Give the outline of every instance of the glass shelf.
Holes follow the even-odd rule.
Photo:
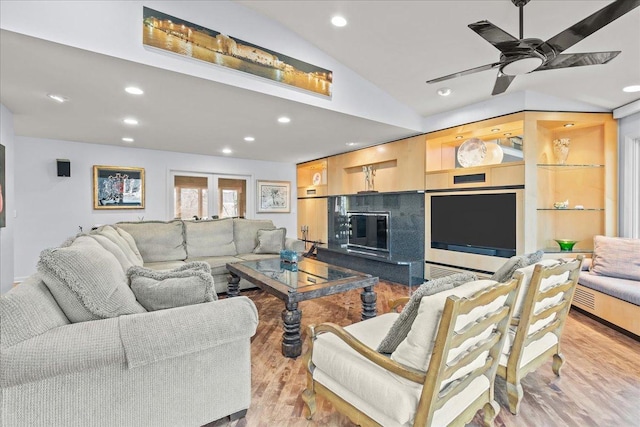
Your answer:
[[[597,168],[604,168],[605,164],[537,164],[536,166],[540,168],[551,169],[571,170],[574,169]]]
[[[602,208],[585,208],[581,209],[573,208],[564,208],[560,209],[554,208],[537,208],[538,211],[603,211],[606,209]]]
[[[573,250],[569,251],[565,250],[561,250],[558,246],[554,247],[549,247],[541,249],[547,254],[552,253],[557,254],[555,253],[564,254],[577,254],[586,253],[588,254],[593,253],[593,249],[586,249],[574,248]]]

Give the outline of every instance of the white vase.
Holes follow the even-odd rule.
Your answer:
[[[554,156],[556,160],[556,163],[561,164],[565,164],[569,153],[570,143],[570,138],[561,138],[553,140],[553,150]]]

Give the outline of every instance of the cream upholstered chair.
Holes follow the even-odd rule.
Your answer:
[[[506,283],[485,280],[468,283],[454,289],[421,298],[418,314],[406,339],[425,339],[428,350],[421,365],[429,368],[423,370],[407,366],[393,359],[404,360],[398,352],[403,350],[404,341],[389,357],[374,351],[397,317],[398,313],[389,313],[345,327],[329,323],[309,327],[309,351],[304,356],[308,368],[307,387],[302,396],[307,405],[308,418],[312,419],[316,406],[316,394],[329,400],[338,411],[345,414],[356,424],[366,426],[420,426],[463,425],[471,420],[479,409],[484,409],[484,425],[491,425],[500,408],[494,399],[493,384],[500,352],[503,347],[519,280],[513,279]],[[433,325],[423,321],[424,315],[435,317]],[[439,310],[441,315],[433,314]]]
[[[506,380],[509,408],[513,414],[517,414],[523,395],[521,379],[547,361],[549,357],[553,356],[552,370],[559,377],[564,358],[560,350],[560,340],[567,315],[569,311],[583,259],[581,255],[574,260],[565,263],[555,260],[548,260],[519,270],[515,273],[522,276],[522,281],[516,301],[508,339],[500,359],[498,375]]]

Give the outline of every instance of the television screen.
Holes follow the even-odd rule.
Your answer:
[[[431,196],[431,247],[436,248],[508,257],[515,255],[516,245],[516,193],[501,193],[497,194],[449,195]]]
[[[388,226],[389,213],[385,212],[348,212],[349,224],[348,246],[355,247],[377,251],[389,251]]]

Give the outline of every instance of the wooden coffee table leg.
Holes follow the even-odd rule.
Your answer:
[[[362,311],[361,320],[365,320],[371,318],[376,317],[377,311],[376,304],[377,298],[377,294],[373,290],[373,286],[369,286],[364,288],[363,289],[361,295],[362,307]]]
[[[232,273],[230,273],[228,279],[227,292],[227,296],[230,297],[235,297],[240,295],[239,286],[240,277],[237,276]]]
[[[298,302],[285,302],[286,309],[282,311],[283,327],[284,331],[282,345],[282,353],[285,357],[294,358],[300,356],[302,347],[301,335],[300,332],[302,312],[298,308]]]

